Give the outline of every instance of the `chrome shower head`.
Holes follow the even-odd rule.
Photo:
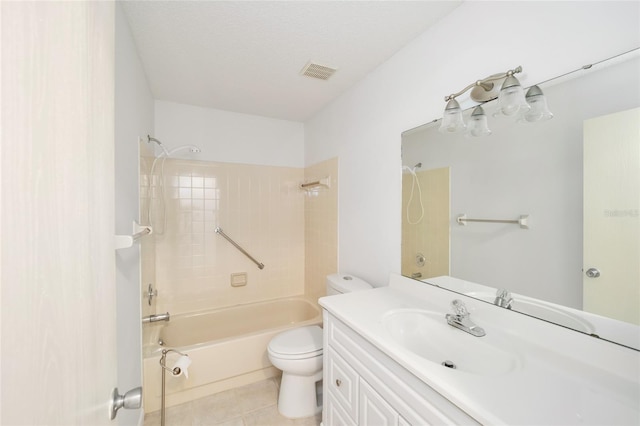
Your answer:
[[[169,157],[173,154],[181,150],[189,149],[191,153],[200,153],[201,149],[194,145],[185,145],[179,146],[170,150],[167,150],[162,142],[157,139],[147,135],[147,143],[155,142],[162,150],[165,156],[165,157]]]
[[[154,138],[149,135],[147,135],[148,141],[147,139],[147,143],[155,142],[163,151],[166,156],[169,156],[169,153],[162,143],[163,142],[161,142],[155,138]]]

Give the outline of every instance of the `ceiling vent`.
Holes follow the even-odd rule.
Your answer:
[[[318,79],[324,80],[328,80],[337,70],[333,68],[321,65],[311,62],[309,62],[301,71],[302,75]]]

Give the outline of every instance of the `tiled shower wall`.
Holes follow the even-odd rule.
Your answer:
[[[306,295],[313,300],[325,295],[325,277],[330,274],[338,272],[337,258],[338,196],[337,186],[338,166],[338,158],[333,158],[309,167],[305,168],[305,182],[314,182],[321,178],[329,177],[330,188],[320,187],[316,190],[309,191],[306,195],[304,208],[305,212],[305,271]]]
[[[311,228],[304,223],[315,215],[305,211],[305,201],[314,198],[297,187],[305,180],[305,170],[300,168],[265,166],[166,159],[158,159],[154,171],[151,209],[155,244],[155,281],[159,293],[154,311],[176,314],[308,293],[312,297],[321,294],[320,285],[324,289],[324,275],[310,284],[306,270],[305,251],[316,252],[315,245],[305,240],[305,233],[311,233],[311,239],[321,246],[322,254],[313,265],[315,271],[335,270],[337,255],[336,237],[329,232],[325,222],[336,222],[337,212],[335,201],[331,204],[330,197],[316,196],[315,208],[322,219],[313,219],[315,225]],[[217,226],[266,267],[261,270],[214,230]],[[247,284],[239,287],[231,286],[231,274],[246,274]],[[164,176],[164,197],[158,184],[161,172]],[[333,206],[334,214],[327,214],[327,203]],[[322,233],[310,232],[318,226],[322,228]],[[159,201],[162,197],[165,201],[164,208]],[[338,167],[332,177],[334,182]],[[143,281],[143,290],[148,285]],[[328,191],[336,192],[334,187]]]
[[[428,278],[450,274],[450,263],[449,259],[450,247],[449,223],[450,219],[450,171],[447,167],[437,169],[420,171],[416,173],[417,183],[410,173],[403,174],[402,189],[402,239],[401,254],[402,258],[401,273],[406,276],[420,278]],[[420,263],[419,259],[425,260]]]

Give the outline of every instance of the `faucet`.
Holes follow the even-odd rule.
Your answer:
[[[513,299],[509,291],[505,289],[498,289],[496,295],[494,302],[494,304],[500,307],[508,309],[512,308]]]
[[[151,315],[142,318],[142,323],[148,323],[162,321],[166,321],[168,322],[170,320],[170,316],[169,312],[165,312],[167,313]]]
[[[448,324],[464,331],[477,337],[481,337],[485,335],[485,331],[470,320],[470,314],[462,301],[458,299],[454,299],[451,304],[454,314],[446,314],[446,319]]]

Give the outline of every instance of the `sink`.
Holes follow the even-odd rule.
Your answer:
[[[509,347],[507,341],[500,339],[496,336],[490,336],[491,331],[487,330],[487,336],[481,337],[476,337],[447,324],[444,313],[415,309],[400,309],[387,312],[383,317],[383,323],[386,330],[395,342],[404,349],[420,357],[454,371],[458,371],[481,375],[500,375],[508,373],[518,368],[521,363],[519,357],[515,354],[496,346],[499,342],[501,346]]]
[[[570,309],[557,305],[539,300],[525,297],[527,296],[514,295],[514,299],[512,305],[512,310],[518,312],[554,323],[569,328],[585,333],[590,334],[595,333],[595,328],[591,323],[580,316],[580,312],[573,313]],[[495,295],[483,292],[471,292],[466,295],[492,303],[495,299]]]

